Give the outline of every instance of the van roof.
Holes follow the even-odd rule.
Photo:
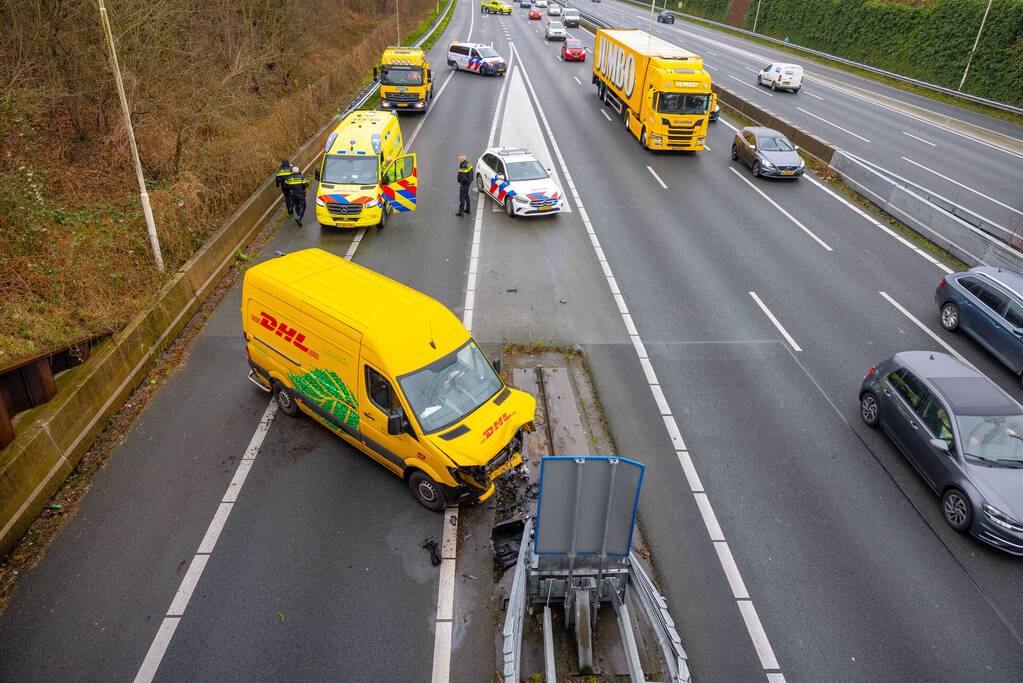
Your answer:
[[[400,135],[396,117],[393,113],[385,111],[358,110],[346,116],[328,138],[325,148],[325,154],[379,154],[380,143],[374,146],[372,138],[376,135],[381,143],[388,140],[391,135]]]
[[[675,60],[690,60],[688,68],[702,69],[702,57],[639,29],[602,29],[598,31],[598,36],[602,33],[634,51],[650,57]]]
[[[426,61],[425,53],[422,49],[398,47],[389,47],[384,50],[381,59],[381,63],[385,65],[394,65],[423,66]]]
[[[360,332],[364,343],[375,351],[393,377],[419,369],[468,341],[469,334],[459,320],[442,304],[430,297],[383,275],[320,249],[306,249],[266,261],[251,268],[246,274],[246,280],[253,279],[252,284],[259,286],[261,281],[273,281],[293,292],[297,301],[292,303],[306,313],[329,317]]]

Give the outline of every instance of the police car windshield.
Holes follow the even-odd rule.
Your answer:
[[[420,370],[399,377],[399,383],[423,432],[428,434],[445,428],[463,419],[495,395],[504,385],[474,341],[469,341],[459,349],[437,360]]]
[[[423,84],[423,75],[421,69],[418,67],[411,68],[407,67],[400,68],[396,67],[384,67],[381,74],[381,82],[383,85],[402,86],[417,86]]]
[[[326,155],[321,176],[321,182],[338,184],[359,185],[375,185],[378,181],[378,164],[376,155]]]
[[[658,112],[667,114],[690,115],[707,113],[711,95],[700,95],[680,93],[660,93],[657,110]]]
[[[491,58],[500,56],[493,48],[485,46],[477,47],[476,49],[481,58]]]
[[[546,179],[548,175],[543,166],[537,160],[526,160],[528,161],[506,162],[508,177],[508,181],[528,181],[533,180]]]

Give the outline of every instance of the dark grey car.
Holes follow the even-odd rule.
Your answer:
[[[741,160],[751,167],[752,173],[755,177],[798,178],[803,174],[805,165],[798,152],[798,147],[790,142],[784,135],[777,131],[763,127],[750,126],[742,129],[736,135],[731,148],[731,156],[733,160]]]
[[[869,370],[861,385],[859,397],[861,419],[871,427],[879,427],[887,433],[926,482],[941,496],[942,515],[952,529],[969,533],[1013,555],[1023,555],[1023,407],[975,368],[948,354],[926,351],[903,352]]]
[[[941,324],[947,330],[963,329],[1017,375],[1023,376],[1023,289],[1023,274],[991,267],[977,267],[970,270],[949,275],[941,278],[935,293],[935,301],[939,308]]]

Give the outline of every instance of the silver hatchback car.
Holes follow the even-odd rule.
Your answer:
[[[955,531],[966,532],[1011,554],[1023,556],[1023,408],[996,384],[969,365],[948,354],[926,351],[907,351],[871,368],[861,385],[859,396],[861,418],[867,425],[884,430],[928,484],[941,496],[943,518]]]

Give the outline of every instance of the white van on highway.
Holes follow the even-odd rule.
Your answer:
[[[772,90],[782,89],[789,90],[794,93],[799,91],[802,83],[803,71],[802,67],[794,64],[775,63],[766,65],[757,75],[757,84],[763,86],[770,86]]]

